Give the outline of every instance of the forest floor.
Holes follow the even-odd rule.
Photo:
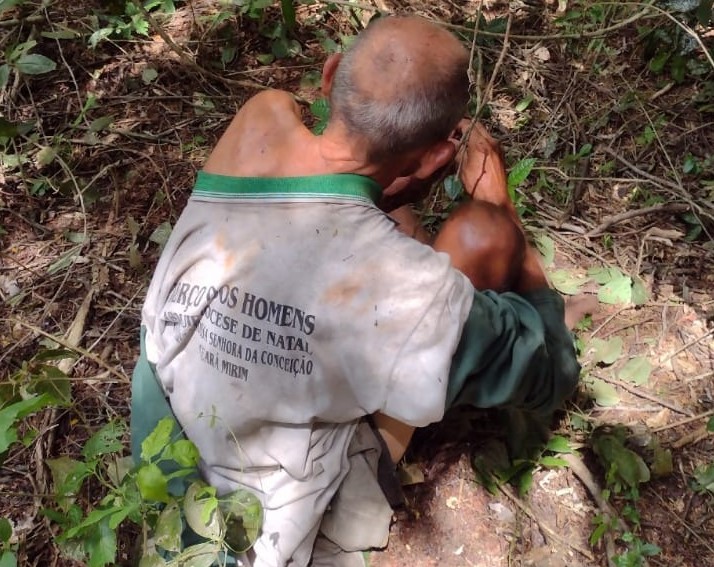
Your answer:
[[[0,466],[0,515],[9,519],[14,533],[0,548],[14,551],[22,566],[79,566],[55,540],[59,529],[42,510],[56,505],[50,459],[80,455],[88,438],[110,419],[128,420],[131,373],[137,356],[140,309],[160,249],[188,197],[197,172],[237,109],[260,88],[282,88],[297,94],[308,123],[318,122],[319,74],[326,54],[344,46],[376,12],[417,13],[450,26],[474,53],[474,107],[503,146],[524,223],[542,252],[553,284],[562,294],[597,294],[601,307],[577,331],[583,364],[583,385],[553,427],[558,441],[514,467],[505,457],[509,437],[496,412],[461,413],[421,432],[401,468],[407,506],[397,511],[388,549],[370,554],[370,566],[586,566],[595,565],[714,566],[714,318],[714,64],[711,60],[714,32],[689,17],[639,3],[585,2],[510,2],[492,1],[389,1],[298,4],[295,31],[285,32],[287,17],[269,2],[235,2],[232,9],[211,1],[177,2],[173,15],[155,11],[150,21],[123,2],[0,2],[0,46],[11,65],[6,87],[0,85],[0,235],[0,406],[50,387],[66,401],[17,422],[22,443],[13,444]],[[438,187],[417,209],[428,229],[435,229],[456,201],[453,188]],[[38,74],[17,74],[22,58],[15,49],[24,42],[27,52],[46,55],[57,67]],[[131,563],[137,529],[120,528],[117,563]],[[78,497],[86,508],[95,505],[104,495],[101,484],[89,482]],[[609,515],[614,525],[591,538],[601,519]],[[622,478],[627,467],[634,467],[634,482]],[[512,483],[493,482],[493,475],[511,477]],[[482,18],[475,41],[472,29],[480,13]]]

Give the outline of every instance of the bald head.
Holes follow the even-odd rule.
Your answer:
[[[385,17],[374,21],[359,37],[345,54],[336,71],[332,85],[331,100],[334,118],[343,122],[350,131],[365,138],[369,146],[370,155],[377,160],[432,144],[445,139],[465,113],[468,99],[468,53],[454,36],[442,28],[419,17]]]

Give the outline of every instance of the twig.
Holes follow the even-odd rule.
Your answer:
[[[496,77],[504,60],[506,52],[507,52],[510,45],[510,32],[513,18],[513,14],[509,12],[502,48],[493,70],[492,74],[483,97],[481,107],[476,110],[475,117],[479,117],[484,106],[487,104],[491,97]]]
[[[675,357],[705,339],[714,334],[714,329],[710,329],[708,332],[684,345],[666,358],[662,361],[660,363],[657,368],[661,368],[663,366]]]
[[[693,415],[688,411],[683,409],[662,399],[637,389],[631,386],[623,381],[606,377],[599,374],[598,378],[606,382],[619,387],[639,397],[658,404],[675,412],[684,415],[689,416]]]
[[[664,203],[627,211],[607,217],[595,228],[585,234],[586,237],[592,237],[600,235],[612,226],[619,223],[636,217],[658,212],[683,212],[689,209],[689,205],[682,203]]]
[[[188,55],[185,50],[176,44],[169,34],[167,34],[151,14],[147,11],[139,0],[132,0],[135,6],[172,51],[177,54],[182,62],[199,72],[202,75],[223,82],[224,84],[238,86],[245,88],[259,90],[266,90],[268,87],[254,81],[229,79],[213,72],[201,66]]]
[[[622,533],[629,531],[628,526],[618,513],[602,495],[602,489],[588,468],[576,452],[568,454],[561,454],[560,456],[568,465],[570,469],[583,485],[590,494],[603,515],[616,519],[617,526]],[[606,547],[606,553],[609,567],[613,565],[612,558],[615,554],[615,545],[613,535],[608,529],[604,534]]]
[[[550,539],[565,547],[571,548],[592,561],[594,560],[594,555],[587,549],[575,543],[562,538],[551,528],[540,520],[527,504],[522,501],[505,485],[499,485],[499,490],[512,502],[532,521],[536,523],[541,531]]]
[[[98,356],[79,346],[73,345],[65,339],[51,334],[35,326],[13,317],[9,320],[24,327],[33,332],[43,336],[57,343],[65,348],[76,352],[91,360],[125,383],[129,381],[128,377],[114,369]]]
[[[26,23],[30,24],[37,23],[44,21],[45,17],[41,15],[32,15],[21,19],[14,19],[4,20],[0,21],[0,28],[8,28],[17,26]]]
[[[652,432],[655,433],[678,427],[689,424],[693,422],[713,416],[714,416],[714,409],[703,413],[689,417],[685,419],[652,429]]]
[[[707,540],[700,535],[683,520],[672,511],[674,507],[671,503],[666,502],[656,489],[652,489],[648,490],[659,499],[662,505],[664,510],[677,520],[687,531],[714,555],[714,549],[707,541]]]
[[[658,185],[677,190],[682,190],[681,185],[666,179],[660,178],[645,171],[639,168],[627,160],[619,154],[607,146],[602,146],[599,148],[642,177]]]
[[[536,35],[522,35],[514,34],[509,37],[514,40],[533,41],[568,39],[589,39],[603,37],[607,35],[611,32],[616,31],[633,23],[644,17],[649,15],[649,6],[639,12],[613,25],[597,30],[589,31],[578,33],[571,33]],[[466,26],[433,20],[445,26],[456,30],[470,32],[472,29]],[[505,33],[482,30],[480,34],[492,37],[501,37]]]

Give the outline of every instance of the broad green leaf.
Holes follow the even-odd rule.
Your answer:
[[[625,381],[632,382],[638,385],[646,384],[652,371],[652,366],[648,359],[644,357],[635,357],[628,361],[618,373],[618,378]]]
[[[180,508],[176,502],[172,502],[162,510],[157,522],[154,534],[156,545],[167,551],[179,552],[181,549],[181,537],[183,528]]]
[[[697,11],[697,18],[699,22],[702,26],[707,27],[712,20],[712,14],[713,10],[714,0],[700,0],[700,2]]]
[[[507,184],[510,192],[520,186],[526,180],[533,168],[536,162],[536,158],[525,158],[518,161],[511,169],[508,175]]]
[[[32,381],[32,390],[37,394],[46,394],[49,398],[51,404],[63,406],[71,404],[71,384],[68,376],[57,367],[53,365],[46,365],[41,365],[37,374]]]
[[[48,267],[47,272],[48,275],[53,275],[69,267],[79,255],[82,246],[75,246],[71,248],[52,264]]]
[[[272,53],[277,59],[281,59],[290,57],[294,57],[298,55],[302,52],[301,44],[296,40],[283,37],[279,37],[273,41],[272,48]]]
[[[568,295],[574,295],[578,293],[580,289],[587,281],[584,277],[576,275],[569,271],[562,269],[552,271],[549,275],[551,283],[555,289],[561,293]]]
[[[164,559],[157,553],[155,549],[150,550],[152,551],[144,552],[139,562],[138,567],[165,567],[168,565]]]
[[[10,68],[8,64],[0,65],[0,90],[4,89],[7,85],[9,81]]]
[[[598,292],[598,298],[600,302],[608,304],[629,304],[632,298],[632,281],[630,277],[623,274],[618,274],[609,282],[601,287]]]
[[[0,0],[0,14],[10,9],[23,3],[26,0]]]
[[[673,471],[673,460],[671,450],[662,448],[657,444],[654,448],[653,460],[651,466],[651,472],[654,477],[663,477],[671,475]]]
[[[648,298],[648,294],[642,279],[638,277],[634,277],[632,283],[631,298],[631,302],[635,305],[643,305],[647,302]]]
[[[520,475],[518,479],[518,490],[519,494],[522,498],[526,496],[530,490],[533,484],[533,470],[527,470]]]
[[[122,437],[126,431],[126,427],[124,423],[120,421],[112,421],[106,424],[91,437],[85,444],[82,450],[83,456],[88,460],[93,459],[103,454],[118,452],[123,449]]]
[[[104,27],[106,28],[101,28],[93,32],[90,36],[88,40],[88,45],[93,49],[102,41],[111,35],[114,31],[114,27]]]
[[[168,502],[169,498],[168,491],[168,480],[161,470],[157,465],[152,463],[142,466],[137,473],[137,484],[142,497],[146,500],[154,502]]]
[[[109,518],[121,508],[113,507],[107,508],[95,508],[91,510],[85,518],[68,530],[62,535],[62,539],[71,539],[85,534],[92,529],[94,529],[101,523],[105,523],[108,527]]]
[[[0,517],[0,543],[7,543],[12,536],[13,530],[12,526],[8,519],[4,517]]]
[[[142,461],[149,461],[155,456],[160,454],[169,443],[175,424],[173,417],[164,417],[159,422],[152,432],[144,440],[141,445],[141,457]]]
[[[105,565],[114,564],[116,557],[117,545],[116,532],[109,527],[107,519],[98,524],[92,537],[87,539],[85,545],[89,558],[88,567],[104,567]]]
[[[616,268],[606,267],[595,267],[588,270],[587,274],[592,280],[601,285],[607,284],[615,277],[622,274],[620,270]]]
[[[453,201],[459,199],[464,193],[464,189],[463,185],[457,175],[450,175],[444,179],[444,189],[447,196]]]
[[[281,8],[283,20],[284,23],[288,32],[292,31],[295,27],[296,23],[296,14],[294,5],[293,0],[281,0]]]
[[[0,567],[17,567],[17,558],[15,553],[11,551],[0,552]]]
[[[256,60],[263,65],[268,65],[272,63],[275,59],[275,56],[271,53],[267,53],[263,54],[260,54],[256,55]]]
[[[545,449],[557,453],[572,453],[573,451],[567,438],[559,435],[555,435],[549,439]]]
[[[589,349],[593,351],[592,359],[594,363],[603,363],[607,365],[613,364],[621,356],[623,348],[623,339],[620,337],[614,337],[608,340],[605,340],[597,338],[592,339],[589,345]]]
[[[109,526],[112,530],[116,530],[121,523],[133,512],[139,508],[137,505],[136,507],[128,506],[123,503],[121,508],[120,508],[109,516]]]
[[[114,122],[114,118],[112,115],[107,115],[98,118],[92,121],[89,126],[89,131],[95,133],[99,132],[105,129]]]
[[[694,473],[695,482],[694,489],[699,492],[708,491],[714,493],[714,463],[707,465],[709,466],[698,468]]]
[[[608,407],[616,405],[620,400],[618,393],[612,385],[607,383],[602,380],[595,378],[593,378],[588,385],[588,388],[596,404],[603,407]]]
[[[92,466],[88,466],[86,463],[72,459],[66,455],[58,458],[45,460],[50,470],[52,475],[54,491],[57,493],[56,500],[58,505],[64,512],[68,511],[74,502],[74,498],[81,489],[85,479],[92,475],[94,470]]]
[[[714,416],[712,417],[710,417],[707,423],[707,430],[711,432],[714,432]]]
[[[665,66],[670,56],[669,52],[664,51],[657,54],[650,60],[649,64],[649,68],[652,72],[657,74],[661,73]]]
[[[119,486],[125,477],[134,465],[134,459],[130,456],[114,456],[114,459],[106,465],[106,471],[111,483],[115,486]]]
[[[218,542],[208,542],[194,545],[185,549],[182,553],[175,557],[171,563],[171,567],[211,567],[215,564],[218,564],[219,554],[223,546]]]
[[[0,412],[0,455],[8,449],[12,443],[16,442],[18,438],[17,434],[16,421],[47,406],[51,401],[49,395],[44,394],[33,397],[15,403],[1,409]]]
[[[183,467],[194,467],[198,464],[200,457],[198,450],[194,444],[190,441],[185,439],[181,439],[168,445],[166,449],[162,454],[162,459],[172,460],[174,461]]]
[[[305,72],[301,78],[300,83],[301,88],[317,88],[321,86],[322,76],[320,72],[315,70],[310,70]]]
[[[225,523],[218,505],[218,501],[215,495],[205,493],[206,484],[197,480],[188,487],[184,500],[183,507],[186,521],[192,530],[198,535],[211,540],[217,541],[222,539],[225,532]]]
[[[38,75],[47,73],[56,70],[56,63],[52,60],[40,54],[24,54],[14,63],[15,67],[24,74],[29,75]]]
[[[150,241],[158,244],[160,249],[163,249],[170,236],[172,229],[170,222],[166,221],[158,226],[152,233],[149,237]]]
[[[240,489],[220,498],[218,505],[226,524],[225,541],[231,549],[237,552],[247,551],[257,540],[263,521],[263,510],[258,498],[252,493],[246,490]]]
[[[626,487],[636,488],[639,484],[650,480],[650,471],[640,456],[626,447],[622,439],[615,435],[607,434],[593,435],[592,440],[593,450],[607,469],[623,482]]]
[[[55,150],[51,146],[47,146],[40,149],[37,153],[35,157],[35,161],[38,167],[46,166],[52,163],[57,155]]]
[[[515,109],[518,112],[522,112],[526,110],[531,104],[534,99],[533,94],[529,94],[521,100],[516,104]]]
[[[317,118],[317,123],[313,126],[312,131],[314,134],[318,135],[322,134],[327,125],[330,114],[330,110],[329,101],[325,98],[321,98],[310,104],[310,110],[313,116]]]
[[[11,138],[18,136],[23,136],[31,131],[35,124],[34,122],[21,122],[13,123],[0,116],[0,137]]]
[[[567,467],[568,463],[561,458],[556,457],[552,456],[544,456],[539,459],[538,463],[542,466],[549,468],[558,468]]]
[[[151,67],[145,67],[142,72],[142,81],[147,85],[153,82],[158,76],[158,71]]]
[[[543,259],[543,263],[545,267],[549,267],[553,265],[555,257],[555,244],[552,238],[551,238],[544,233],[539,233],[534,240],[535,244]]]
[[[63,30],[51,31],[47,31],[41,32],[40,36],[50,39],[62,40],[65,39],[74,39],[79,37],[80,33],[73,30],[67,29],[61,29]]]

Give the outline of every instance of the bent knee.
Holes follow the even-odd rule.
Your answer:
[[[492,289],[498,291],[505,291],[512,288],[521,268],[525,251],[525,235],[506,209],[484,201],[469,201],[458,207],[445,222],[434,243],[434,249],[450,254],[453,266],[467,275],[477,289]]]

